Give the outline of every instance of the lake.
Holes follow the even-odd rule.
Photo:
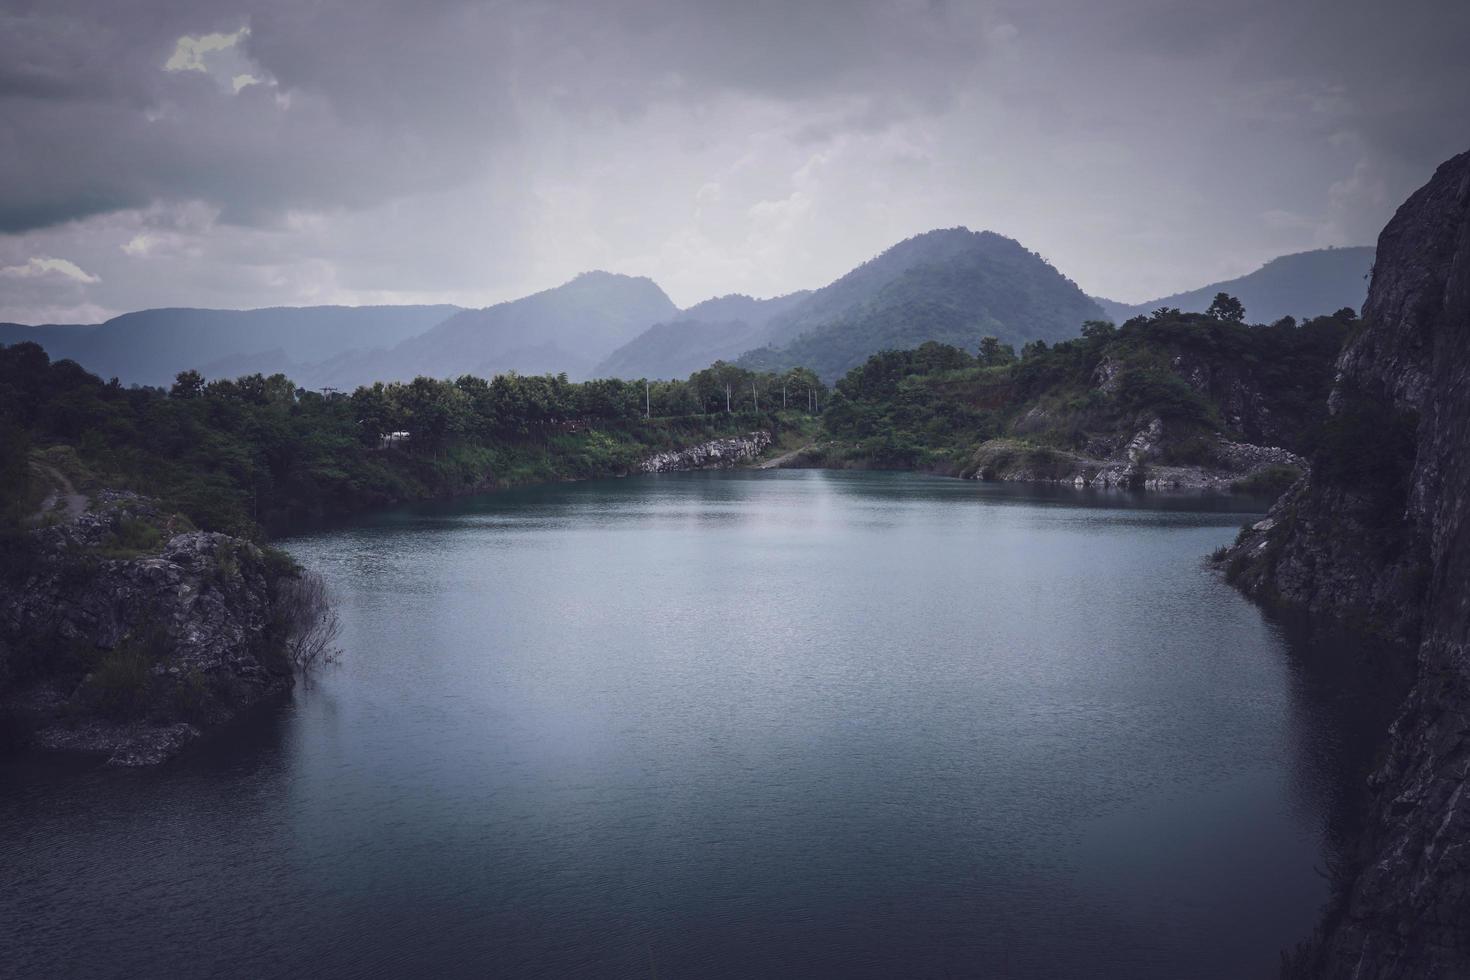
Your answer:
[[[0,767],[0,950],[11,976],[1004,977],[1234,978],[1275,976],[1279,950],[1308,935],[1328,891],[1321,873],[1349,831],[1366,758],[1387,722],[1372,682],[1248,604],[1203,563],[1262,502],[994,485],[886,472],[748,471],[667,475],[541,487],[400,510],[283,542],[301,561],[325,574],[344,618],[343,660],[312,684],[155,771],[117,771],[28,760]]]

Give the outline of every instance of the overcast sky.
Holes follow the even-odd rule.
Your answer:
[[[1092,293],[1134,302],[1246,272],[1277,254],[1336,244],[1371,244],[1395,206],[1445,158],[1470,146],[1470,4],[1460,0],[1214,0],[1010,0],[970,3],[917,0],[601,0],[592,3],[145,0],[0,2],[0,320],[90,322],[129,309],[168,305],[247,307],[281,304],[439,302],[482,305],[549,287],[593,267],[654,278],[680,306],[731,291],[765,296],[821,285],[904,237],[935,227],[965,225],[1018,238]]]

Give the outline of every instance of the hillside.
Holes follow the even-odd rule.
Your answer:
[[[739,363],[752,369],[779,370],[802,365],[829,379],[837,378],[879,350],[910,348],[930,339],[973,350],[987,334],[1018,347],[1030,340],[1057,341],[1074,335],[1084,321],[1103,317],[1101,308],[1053,267],[1015,241],[993,233],[954,228],[933,231],[908,239],[809,296],[794,309],[770,321],[766,346],[746,354]]]
[[[1161,307],[1176,308],[1184,312],[1203,313],[1217,293],[1224,292],[1236,297],[1244,304],[1250,322],[1270,323],[1289,315],[1300,319],[1329,314],[1341,308],[1360,309],[1367,294],[1368,280],[1374,261],[1374,248],[1364,246],[1316,250],[1281,256],[1247,275],[1138,304],[1129,304],[1093,297],[1110,318],[1119,323],[1131,317],[1149,313]]]
[[[823,418],[832,441],[822,451],[821,463],[926,469],[985,479],[1057,481],[1081,485],[1174,486],[1226,489],[1240,481],[1266,483],[1295,476],[1299,455],[1311,450],[1323,418],[1334,358],[1355,321],[1346,316],[1318,318],[1300,326],[1251,327],[1194,313],[1136,319],[1119,328],[1090,326],[1084,336],[1047,348],[1032,344],[1019,359],[1003,350],[991,360],[939,343],[876,355],[838,381]]]
[[[589,271],[558,287],[483,309],[462,311],[426,331],[387,350],[343,355],[333,362],[311,365],[298,374],[342,389],[380,381],[409,380],[418,375],[451,379],[467,372],[487,377],[512,370],[523,374],[562,373],[578,378],[589,376],[599,361],[655,323],[672,319],[678,309],[651,279]]]
[[[117,377],[125,384],[168,385],[180,370],[197,369],[216,377],[270,353],[274,370],[282,370],[296,363],[325,360],[351,349],[390,346],[423,331],[459,311],[456,306],[435,306],[317,307],[277,307],[243,311],[179,308],[150,309],[124,314],[94,326],[48,326],[0,325],[0,343],[37,342],[54,359],[71,359],[104,378]]]
[[[610,354],[591,373],[597,377],[671,379],[682,378],[718,360],[734,360],[742,353],[764,343],[767,337],[767,327],[772,319],[798,306],[811,294],[808,290],[763,300],[736,293],[710,299],[684,310],[672,321],[656,324]]]

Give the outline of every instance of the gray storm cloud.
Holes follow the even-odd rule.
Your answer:
[[[0,268],[63,260],[87,278],[55,273],[0,277],[0,319],[73,320],[150,305],[260,306],[279,303],[437,301],[480,304],[528,292],[594,267],[654,276],[681,305],[732,289],[766,295],[817,285],[911,233],[961,223],[1018,237],[1094,293],[1136,300],[1242,272],[1280,252],[1371,241],[1394,205],[1442,159],[1470,144],[1470,79],[1457,46],[1470,34],[1470,7],[1459,2],[1337,3],[992,2],[620,2],[582,3],[190,2],[82,3],[52,0],[0,6]]]

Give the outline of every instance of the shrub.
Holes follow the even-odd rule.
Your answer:
[[[317,573],[305,571],[278,584],[276,597],[277,617],[280,638],[289,664],[305,678],[309,678],[317,667],[336,662],[341,653],[336,645],[341,629],[340,619],[331,604],[325,581]]]
[[[173,709],[176,716],[193,723],[200,724],[208,721],[208,708],[210,700],[210,688],[203,673],[196,668],[192,667],[179,678],[173,692]]]
[[[265,546],[260,549],[264,573],[268,582],[274,582],[278,580],[298,577],[301,573],[301,567],[290,554],[279,548],[272,546]]]
[[[120,516],[98,550],[101,557],[113,559],[129,559],[156,552],[163,543],[163,532],[156,526],[144,520],[128,516]]]
[[[105,655],[89,681],[101,714],[116,720],[129,720],[142,716],[146,711],[153,659],[146,644],[127,642]]]

